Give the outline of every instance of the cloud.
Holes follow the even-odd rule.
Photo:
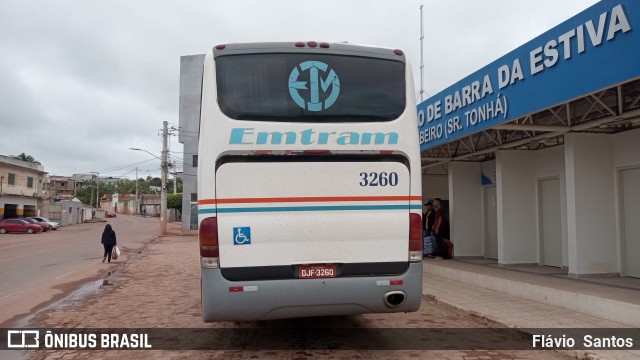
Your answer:
[[[592,0],[552,1],[471,0],[443,1],[350,1],[328,0],[317,2],[295,0],[181,1],[36,1],[5,0],[0,7],[0,154],[28,153],[40,160],[49,173],[66,174],[111,168],[153,158],[146,153],[130,151],[130,147],[144,148],[158,154],[161,146],[157,133],[164,119],[177,126],[178,112],[179,56],[202,53],[215,44],[233,42],[306,40],[340,41],[403,49],[413,64],[417,88],[419,84],[419,4],[424,3],[425,25],[425,91],[433,94],[596,2]],[[144,165],[152,173],[159,165],[152,162]],[[180,151],[181,147],[174,137],[172,151]]]

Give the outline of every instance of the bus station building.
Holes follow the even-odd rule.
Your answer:
[[[424,202],[439,197],[447,200],[456,257],[495,259],[502,266],[535,264],[565,268],[570,276],[620,276],[640,277],[640,124],[640,30],[640,3],[632,0],[603,0],[452,85],[418,105],[422,161]]]

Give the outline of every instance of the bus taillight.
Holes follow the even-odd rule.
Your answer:
[[[414,262],[422,261],[423,240],[422,237],[422,222],[421,215],[414,213],[410,213],[409,236],[409,261]]]
[[[200,223],[199,232],[199,241],[201,261],[201,266],[204,268],[217,268],[218,266],[219,251],[218,236],[218,226],[216,217],[210,217],[205,219]]]
[[[303,150],[302,154],[303,153],[305,155],[326,155],[331,154],[331,151],[329,150]]]

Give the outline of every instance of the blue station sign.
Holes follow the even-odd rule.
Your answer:
[[[515,119],[612,86],[640,77],[640,29],[633,28],[640,25],[640,0],[603,0],[493,62],[418,105],[421,150],[425,150]]]

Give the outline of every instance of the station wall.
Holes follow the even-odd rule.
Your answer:
[[[422,176],[422,191],[423,203],[436,198],[449,199],[449,194],[448,186],[449,176],[446,174],[428,174]]]
[[[495,170],[495,181],[497,205],[497,233],[498,263],[503,264],[542,264],[567,267],[572,275],[613,274],[626,273],[624,259],[632,259],[625,250],[634,251],[640,244],[635,228],[623,228],[624,209],[635,209],[626,205],[623,209],[622,200],[640,201],[621,196],[621,191],[635,194],[635,185],[626,183],[627,190],[621,188],[620,171],[640,169],[640,129],[613,135],[575,133],[565,134],[565,144],[536,151],[502,150],[496,152],[496,160],[481,163],[467,162],[452,162],[448,164],[447,186],[452,239],[456,247],[456,256],[488,257],[488,242],[495,241],[487,238],[485,188],[494,186],[485,174]],[[424,177],[425,194],[437,185],[441,193],[445,187],[439,177]],[[640,218],[640,214],[631,214],[632,218]],[[550,209],[553,216],[549,222]]]

